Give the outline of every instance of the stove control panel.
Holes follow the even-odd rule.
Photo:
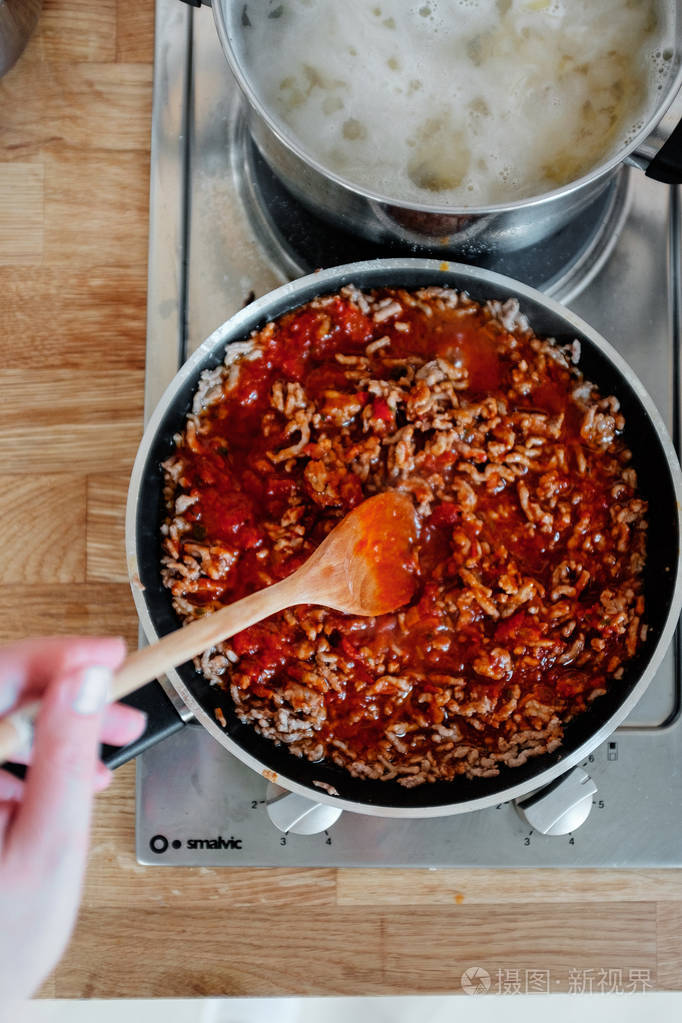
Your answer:
[[[215,868],[237,866],[280,867],[564,867],[625,865],[643,867],[680,865],[680,832],[663,831],[654,824],[682,820],[676,812],[682,800],[682,777],[672,773],[670,784],[660,785],[660,774],[646,783],[641,769],[652,755],[652,736],[642,730],[618,733],[565,775],[521,798],[469,813],[422,819],[381,817],[350,812],[319,802],[314,793],[297,795],[263,777],[226,752],[201,726],[191,726],[144,752],[137,762],[136,854],[140,864]],[[650,826],[625,832],[621,822],[630,820],[635,789],[644,795]]]
[[[267,787],[265,802],[266,811],[270,820],[278,829],[286,834],[313,835],[324,832],[334,825],[341,815],[343,811],[332,806],[315,802],[270,782]]]
[[[578,829],[586,820],[593,806],[593,798],[597,791],[597,786],[590,776],[579,766],[548,786],[513,802],[520,816],[537,832],[547,836],[564,836]]]

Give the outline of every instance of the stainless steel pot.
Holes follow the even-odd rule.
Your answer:
[[[226,695],[210,685],[191,663],[170,672],[167,679],[182,703],[220,744],[257,772],[310,799],[366,814],[389,817],[429,817],[462,813],[516,798],[549,783],[589,755],[627,716],[649,685],[673,636],[682,603],[680,536],[682,532],[682,477],[670,438],[650,397],[619,354],[585,322],[536,290],[489,271],[435,260],[395,259],[352,264],[319,272],[286,285],[256,301],[218,328],[184,365],[167,390],[149,422],[135,462],[130,485],[126,523],[126,549],[133,595],[144,633],[150,642],[179,627],[168,590],[162,585],[160,527],[164,517],[162,461],[171,453],[174,435],[182,429],[201,373],[220,364],[233,343],[246,339],[254,329],[321,294],[332,293],[350,282],[364,289],[386,286],[413,288],[437,283],[468,291],[475,300],[517,298],[538,335],[555,337],[561,345],[579,339],[582,351],[581,368],[604,394],[616,394],[626,415],[626,443],[631,448],[642,491],[649,500],[649,550],[645,576],[648,634],[640,651],[621,681],[567,726],[563,745],[552,753],[530,758],[524,766],[503,769],[497,778],[458,779],[405,789],[395,782],[361,780],[330,764],[314,764],[296,757],[261,736],[225,709]],[[155,682],[142,702],[151,720],[144,744],[155,742],[183,724]],[[217,724],[214,712],[218,706],[228,719],[226,730]],[[336,798],[319,789],[315,781],[334,787]],[[130,755],[130,750],[107,758],[114,764]]]
[[[302,147],[286,125],[262,104],[239,57],[237,45],[241,20],[247,7],[241,0],[203,0],[203,4],[211,5],[222,49],[247,101],[249,130],[262,156],[289,191],[302,204],[337,227],[376,243],[396,244],[434,254],[475,260],[489,252],[500,254],[522,249],[554,234],[607,190],[618,167],[645,143],[682,85],[682,32],[681,3],[676,4],[676,47],[669,79],[654,112],[638,134],[622,150],[579,179],[547,193],[525,200],[477,208],[399,201],[357,186],[321,164]],[[648,175],[672,183],[682,183],[682,124],[658,157],[650,162],[642,157],[636,160],[637,165],[648,164]],[[194,6],[201,6],[202,0],[184,0]]]

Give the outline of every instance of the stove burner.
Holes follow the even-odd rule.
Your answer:
[[[139,862],[153,865],[313,867],[414,867],[539,868],[558,867],[679,868],[682,863],[682,730],[678,644],[670,649],[652,685],[623,726],[579,766],[599,788],[597,794],[560,779],[555,789],[514,803],[454,817],[413,820],[371,817],[345,811],[331,828],[328,820],[310,821],[325,828],[318,834],[298,835],[291,830],[292,819],[308,821],[293,802],[277,799],[265,778],[226,752],[205,729],[194,723],[140,755],[137,761],[137,851]],[[211,18],[195,16],[176,0],[157,0],[152,154],[146,408],[151,411],[176,372],[181,354],[194,349],[213,329],[240,308],[249,292],[258,296],[312,268],[376,253],[377,249],[336,232],[298,208],[258,160],[247,133],[243,101],[227,67]],[[678,193],[634,171],[621,173],[604,204],[533,252],[519,254],[494,267],[546,288],[615,344],[646,386],[678,440],[680,207]],[[682,114],[682,94],[668,116],[671,128]],[[570,797],[570,818],[554,801],[562,792]],[[574,827],[591,805],[588,817],[574,834],[550,834]],[[272,813],[289,831],[273,826]]]
[[[377,244],[357,237],[331,225],[311,212],[292,196],[262,158],[250,136],[242,113],[231,121],[234,135],[230,143],[237,156],[233,164],[238,175],[238,186],[253,226],[267,250],[288,277],[297,277],[319,269],[361,260],[404,255],[438,258],[443,253],[428,246],[407,246],[396,243]],[[597,273],[608,257],[627,215],[630,197],[630,171],[624,167],[614,178],[610,186],[567,225],[541,242],[515,252],[497,255],[490,253],[468,259],[470,263],[508,275],[565,302],[577,295]]]

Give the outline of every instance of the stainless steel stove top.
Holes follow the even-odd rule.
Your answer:
[[[626,723],[569,778],[520,808],[511,804],[446,819],[399,821],[346,813],[300,805],[268,787],[268,783],[227,753],[200,726],[192,725],[139,757],[137,771],[137,857],[148,864],[300,866],[682,866],[682,726],[677,638],[651,686]],[[285,196],[249,142],[240,97],[223,58],[209,10],[194,10],[175,0],[157,0],[150,229],[146,409],[148,415],[185,357],[245,302],[310,269],[379,254],[376,248],[326,231]],[[651,181],[637,170],[624,170],[598,209],[543,248],[493,266],[553,294],[600,331],[626,358],[655,400],[675,440],[679,441],[680,208],[678,191]],[[660,126],[663,136],[682,115],[681,95]]]

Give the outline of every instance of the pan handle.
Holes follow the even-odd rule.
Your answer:
[[[108,767],[113,769],[132,759],[145,750],[178,731],[191,719],[191,714],[182,715],[166,693],[159,681],[152,681],[124,698],[122,702],[144,711],[147,715],[147,726],[144,733],[135,741],[123,747],[103,745],[101,756],[103,761]]]
[[[167,695],[159,682],[152,681],[119,701],[144,711],[147,715],[147,726],[144,733],[135,741],[123,747],[102,744],[101,759],[110,769],[114,769],[139,755],[144,750],[167,738],[185,726],[192,718],[191,712],[182,715]],[[25,778],[26,769],[24,765],[10,762],[2,765],[3,769],[20,778]]]

